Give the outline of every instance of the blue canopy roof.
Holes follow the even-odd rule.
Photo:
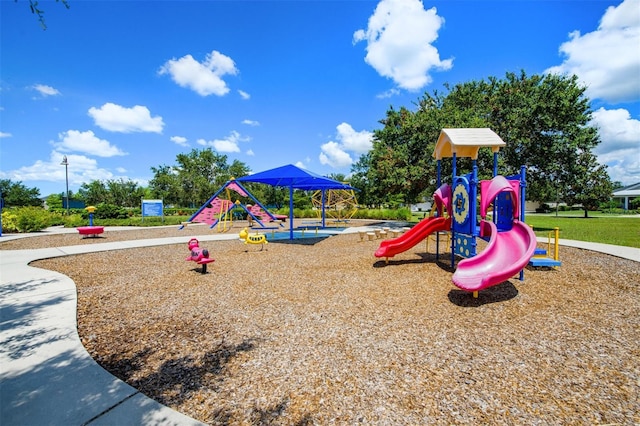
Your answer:
[[[235,179],[242,182],[254,182],[266,184],[273,186],[290,187],[295,189],[310,190],[333,189],[355,189],[348,185],[332,179],[330,179],[289,164],[284,166],[258,173]]]
[[[293,240],[293,189],[310,190],[319,190],[342,189],[350,190],[355,189],[348,185],[305,170],[290,164],[284,166],[236,179],[236,181],[261,183],[274,186],[288,187],[290,195],[289,206],[290,239]],[[324,205],[323,207],[323,226],[324,224]]]

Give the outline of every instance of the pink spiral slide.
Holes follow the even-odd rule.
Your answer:
[[[463,290],[476,291],[504,282],[518,273],[526,266],[533,255],[536,247],[536,239],[534,231],[526,224],[514,219],[512,230],[497,233],[496,225],[490,221],[482,221],[481,226],[488,227],[491,235],[488,245],[482,252],[471,258],[460,260],[452,278],[454,284]]]
[[[537,244],[536,236],[531,228],[517,219],[513,219],[512,228],[507,231],[498,232],[495,223],[483,219],[480,224],[482,236],[490,235],[490,240],[485,250],[473,257],[460,261],[452,278],[454,284],[463,290],[476,291],[504,282],[518,273],[526,266],[533,255]],[[481,181],[481,217],[486,217],[488,207],[501,192],[507,192],[512,193],[513,213],[516,218],[519,212],[518,205],[518,183],[511,182],[502,176],[496,176],[491,181]]]

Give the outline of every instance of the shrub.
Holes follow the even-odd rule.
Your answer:
[[[94,213],[94,218],[101,219],[125,219],[129,218],[129,212],[125,208],[110,204],[102,203],[96,206],[96,210]],[[82,216],[88,218],[89,213],[85,211]]]
[[[14,209],[3,209],[1,218],[2,222],[2,231],[12,233],[18,232],[17,225],[17,215]]]
[[[6,209],[2,214],[2,223],[3,231],[8,232],[15,232],[24,233],[40,231],[50,226],[52,222],[52,218],[50,213],[40,207],[21,207],[13,209]]]
[[[84,215],[80,213],[76,213],[69,216],[64,216],[64,221],[63,223],[65,227],[73,228],[76,227],[84,226],[88,225],[88,217],[84,217]]]

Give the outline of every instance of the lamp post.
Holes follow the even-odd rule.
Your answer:
[[[66,194],[65,192],[67,216],[69,216],[69,199],[68,178],[68,162],[66,154],[63,158],[62,162],[60,164],[65,166],[66,187]]]

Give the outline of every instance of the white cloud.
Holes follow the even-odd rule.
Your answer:
[[[360,29],[353,34],[353,44],[364,40],[367,44],[365,61],[370,65],[381,75],[391,79],[401,88],[413,91],[418,90],[431,83],[432,79],[428,72],[432,70],[449,70],[452,66],[452,59],[441,60],[438,51],[432,44],[438,37],[438,33],[445,20],[438,15],[435,7],[428,10],[424,9],[423,3],[419,0],[381,0],[368,22],[367,30]]]
[[[246,100],[250,99],[251,95],[246,92],[241,90],[238,90],[238,92],[242,99]]]
[[[607,9],[602,18],[598,30],[582,35],[577,30],[569,34],[569,40],[561,45],[559,49],[564,58],[564,62],[560,65],[549,68],[546,73],[577,75],[581,82],[587,86],[587,96],[614,103],[640,100],[640,56],[637,52],[640,46],[640,0],[626,0],[616,7],[612,6]]]
[[[57,150],[64,152],[81,152],[92,156],[105,157],[122,156],[127,154],[115,146],[110,144],[107,140],[100,139],[91,131],[82,132],[75,130],[69,130],[59,134],[59,142],[51,142]]]
[[[371,149],[372,145],[373,133],[365,130],[358,132],[356,132],[350,124],[344,122],[337,126],[337,138],[345,149],[356,153],[357,154],[363,154],[367,152]]]
[[[300,161],[299,161],[295,163],[295,166],[302,169],[306,169],[306,167],[304,163]]]
[[[31,88],[39,92],[39,94],[43,97],[60,95],[61,93],[56,89],[50,86],[40,84],[36,84],[32,86],[31,87]]]
[[[347,151],[353,152],[356,156],[368,152],[372,145],[373,133],[365,130],[356,132],[351,125],[343,122],[337,126],[337,140],[340,142],[331,141],[322,145],[319,157],[321,164],[337,168],[349,167],[354,161],[350,154]]]
[[[598,129],[602,141],[595,151],[600,163],[608,166],[609,175],[613,181],[620,181],[625,185],[640,182],[640,120],[633,119],[627,109],[620,109],[608,110],[601,108],[593,113],[593,117],[590,124]]]
[[[187,139],[187,138],[180,136],[173,136],[169,139],[176,144],[181,146],[186,147],[188,146]]]
[[[201,63],[197,61],[190,55],[186,55],[179,59],[173,59],[166,62],[159,70],[159,75],[168,74],[179,86],[191,89],[202,96],[207,96],[213,94],[217,96],[225,96],[229,91],[226,82],[221,78],[227,75],[236,75],[238,71],[233,60],[229,57],[224,55],[215,50],[206,56],[204,61]]]
[[[93,118],[96,125],[105,130],[116,132],[128,133],[135,132],[146,132],[161,133],[164,125],[162,117],[158,116],[152,118],[148,108],[139,105],[129,108],[111,103],[105,103],[102,107],[98,108],[92,107],[88,110],[88,114]]]
[[[244,153],[248,156],[255,156],[255,152],[254,154],[253,150],[250,149],[248,150]]]
[[[353,162],[353,161],[349,154],[343,150],[341,146],[335,142],[331,141],[326,143],[321,146],[321,152],[319,156],[320,163],[324,165],[328,165],[332,167],[337,168],[349,167]]]
[[[97,161],[82,155],[67,154],[68,167],[62,166],[63,153],[55,150],[52,151],[48,160],[38,160],[33,165],[25,166],[15,170],[4,172],[0,172],[0,175],[11,180],[27,182],[31,181],[61,182],[60,192],[64,192],[64,184],[66,181],[66,173],[68,170],[69,186],[78,186],[84,183],[96,180],[106,180],[113,179],[114,175],[110,171],[97,167]]]
[[[240,152],[239,146],[240,142],[245,142],[251,139],[248,137],[242,137],[238,131],[232,131],[226,138],[222,139],[216,139],[211,141],[207,141],[203,139],[198,139],[197,143],[203,146],[212,146],[217,152],[222,153],[227,153]]]
[[[254,127],[259,126],[260,124],[258,121],[246,119],[242,121],[242,124],[245,124]]]
[[[12,137],[12,134],[10,133],[4,132],[0,132],[0,138],[7,138]]]
[[[603,107],[592,113],[592,119],[591,124],[598,128],[602,142],[596,149],[596,153],[607,153],[618,150],[631,148],[640,149],[640,120],[631,118],[630,112],[625,109],[616,109],[608,110]]]
[[[376,98],[381,99],[391,98],[392,97],[400,94],[401,93],[398,89],[394,88],[391,89],[377,95],[376,94]]]

